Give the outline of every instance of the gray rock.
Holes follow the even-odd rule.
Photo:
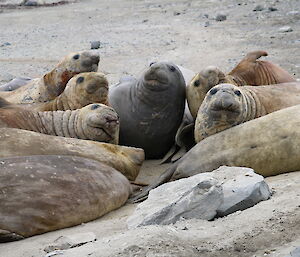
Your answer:
[[[295,248],[291,253],[290,252],[291,257],[300,257],[300,247]]]
[[[128,219],[127,223],[129,228],[154,224],[162,225],[174,223],[182,218],[187,219],[193,218],[210,220],[217,216],[224,216],[236,211],[240,211],[253,206],[261,201],[269,199],[271,195],[271,191],[261,175],[254,173],[253,169],[240,167],[229,167],[223,166],[212,172],[203,173],[187,178],[167,183],[155,189],[150,191],[149,198],[138,206],[133,215]]]
[[[86,232],[88,233],[80,233],[72,235],[65,236],[61,236],[56,239],[53,243],[44,248],[44,251],[48,253],[51,252],[59,250],[64,250],[80,246],[89,242],[97,241],[96,240],[96,236],[95,234],[91,232]]]
[[[36,6],[45,4],[45,1],[41,0],[24,0],[21,4],[21,5],[28,6]]]
[[[267,9],[272,12],[274,11],[278,11],[278,9],[274,7],[272,7],[272,6]]]
[[[100,41],[91,41],[91,49],[99,49],[100,47]]]
[[[263,11],[264,9],[264,7],[262,5],[259,5],[255,6],[256,7],[252,10],[255,11]]]
[[[298,11],[291,11],[287,13],[288,15],[295,16],[300,16],[300,12]]]
[[[239,210],[244,210],[255,205],[256,204],[261,201],[269,199],[272,193],[267,184],[264,180],[263,176],[256,174],[252,169],[246,168],[241,168],[244,174],[237,175],[235,178],[227,180],[226,182],[222,184],[224,199],[223,204],[218,208],[217,212],[218,216],[225,216]],[[228,167],[223,167],[223,172],[226,172],[226,169],[233,169]]]
[[[17,77],[19,78],[15,78],[9,82],[5,84],[1,85],[0,86],[0,91],[12,91],[16,89],[29,83],[31,79],[32,78],[24,77]]]
[[[147,200],[138,205],[137,209],[127,222],[129,228],[132,228],[140,226],[156,224],[161,225],[165,225],[174,223],[182,218],[187,219],[195,218],[200,219],[210,220],[215,217],[217,208],[222,204],[223,196],[221,185],[217,185],[217,181],[211,177],[210,173],[203,173],[191,177],[172,182],[167,183],[151,191]]]
[[[279,32],[285,33],[286,32],[291,32],[294,30],[289,26],[286,26],[279,28]]]
[[[210,24],[209,20],[208,22],[207,20],[204,24],[204,27],[208,27]]]
[[[215,18],[216,21],[223,21],[227,19],[227,16],[224,14],[218,14]]]

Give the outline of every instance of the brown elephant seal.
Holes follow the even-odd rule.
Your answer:
[[[79,109],[93,103],[99,103],[103,104],[108,105],[108,96],[109,84],[104,74],[99,72],[88,72],[86,73],[81,73],[77,75],[70,79],[64,91],[58,96],[53,100],[48,102],[23,105],[24,107],[32,110],[43,111],[70,110],[74,110]]]
[[[238,87],[231,84],[220,84],[212,88],[207,94],[199,109],[195,124],[195,132],[194,132],[196,143],[202,140],[206,137],[242,123],[268,114],[275,111],[295,105],[300,104],[300,82],[281,83],[280,84],[256,87],[257,86],[248,86]]]
[[[166,182],[195,175],[199,173],[212,171],[223,165],[229,166],[248,167],[254,169],[256,173],[266,176],[273,176],[278,174],[300,170],[300,132],[299,128],[300,118],[300,105],[296,105],[291,107],[274,112],[267,115],[250,121],[228,129],[208,137],[198,143],[178,161],[171,166],[151,185],[145,188],[143,192],[136,195],[131,199],[132,203],[146,198],[149,191],[154,188]]]
[[[91,51],[81,51],[83,52],[72,53],[68,55],[50,72],[46,74],[40,78],[31,80],[29,83],[13,91],[9,92],[0,92],[0,96],[13,103],[27,103],[46,102],[52,100],[63,92],[68,81],[75,75],[82,72],[86,72],[97,71],[98,67],[99,60],[99,56],[97,52]]]
[[[39,156],[33,156],[2,158],[0,160],[0,242],[12,241],[52,231],[77,225],[94,220],[113,210],[122,206],[128,198],[131,191],[131,187],[129,181],[123,175],[113,168],[99,162],[81,157],[49,155]]]
[[[142,149],[111,144],[98,142],[95,141],[47,135],[35,132],[25,130],[10,128],[0,128],[0,158],[16,156],[39,155],[53,155],[78,156],[99,161],[112,167],[119,171],[130,180],[134,181],[138,174],[141,166],[144,160],[144,152]]]
[[[187,101],[192,115],[195,120],[199,108],[205,97],[207,92],[213,87],[218,84],[225,83],[230,83],[239,86],[250,85],[255,86],[276,84],[288,82],[296,82],[295,78],[277,65],[269,61],[257,60],[262,56],[267,56],[268,54],[264,51],[255,51],[247,54],[237,66],[230,72],[226,75],[218,68],[214,66],[210,66],[204,69],[194,76],[187,88]]]
[[[152,64],[142,75],[139,79],[129,79],[111,87],[109,91],[109,102],[120,116],[120,144],[130,146],[139,147],[145,150],[146,159],[157,159],[162,157],[171,147],[174,143],[175,136],[183,117],[185,102],[185,81],[178,67],[172,63],[168,62],[158,62]]]
[[[117,113],[112,108],[102,104],[91,104],[77,110],[57,111],[39,112],[25,109],[7,104],[0,98],[0,119],[0,127],[6,127],[24,129],[50,135],[83,139],[106,142],[109,143],[118,144],[119,128],[119,119]]]

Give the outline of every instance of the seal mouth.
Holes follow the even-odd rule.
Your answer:
[[[101,141],[110,141],[114,139],[114,137],[115,129],[110,129],[112,128],[108,129],[104,128],[104,126],[99,124],[100,125],[96,125],[92,124],[94,125],[89,125],[89,126],[92,130],[94,135],[103,137],[104,134],[105,136],[108,140],[101,139]]]

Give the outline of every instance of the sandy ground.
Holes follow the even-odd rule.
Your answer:
[[[228,72],[248,51],[261,49],[268,51],[269,55],[267,59],[276,62],[298,78],[300,77],[300,58],[298,53],[300,45],[300,0],[249,1],[245,0],[207,0],[195,1],[173,0],[113,0],[107,1],[87,0],[51,7],[25,7],[5,6],[9,1],[0,0],[0,84],[19,76],[39,77],[52,68],[62,57],[70,52],[89,49],[90,41],[101,40],[101,46],[98,50],[101,56],[100,70],[106,73],[111,84],[115,83],[124,74],[138,75],[152,60],[169,60],[197,72],[207,65],[215,65]],[[135,205],[127,205],[95,221],[72,228],[56,231],[17,242],[0,244],[0,257],[36,257],[45,255],[44,248],[60,236],[88,231],[97,234],[97,241],[69,251],[61,256],[203,256],[285,256],[295,247],[300,245],[300,172],[268,178],[267,182],[276,191],[272,199],[258,204],[254,207],[211,222],[198,220],[184,221],[168,226],[149,226],[128,231],[126,227],[126,218],[134,211]],[[166,167],[153,162],[146,162],[139,178],[139,182],[149,182]],[[213,19],[219,13],[227,14],[227,20],[218,22]],[[285,33],[279,32],[279,27],[290,26],[294,31]],[[266,9],[256,12],[252,11],[259,3]],[[269,11],[268,7],[276,7],[277,11]],[[208,21],[208,27],[203,26]]]

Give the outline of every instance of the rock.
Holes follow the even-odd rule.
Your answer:
[[[225,216],[239,210],[244,210],[255,205],[256,204],[261,201],[269,199],[272,193],[267,184],[264,180],[263,176],[256,174],[252,169],[248,168],[238,168],[243,174],[238,175],[234,178],[226,181],[222,186],[224,196],[224,200],[222,205],[218,208],[217,213],[218,216]],[[227,167],[222,167],[223,171],[221,172],[226,172],[226,170],[235,169]]]
[[[217,208],[222,204],[223,196],[221,185],[217,185],[217,181],[211,177],[209,173],[203,173],[191,177],[172,182],[166,183],[151,191],[147,200],[139,204],[133,215],[129,217],[127,223],[129,228],[133,228],[135,227],[155,224],[162,225],[172,224],[181,219],[189,219],[193,218],[209,220],[213,219],[215,217]]]
[[[253,169],[241,167],[229,167],[223,166],[212,172],[201,173],[191,177],[167,183],[155,189],[150,191],[149,198],[138,206],[133,215],[128,219],[127,223],[129,228],[153,224],[164,225],[174,223],[182,218],[187,219],[195,218],[200,219],[211,220],[215,217],[221,217],[232,213],[236,211],[240,211],[253,206],[261,201],[269,199],[271,195],[271,191],[261,175],[256,174]]]
[[[36,6],[45,4],[45,1],[41,0],[24,0],[21,4],[21,5],[28,6]]]
[[[299,16],[300,14],[300,12],[298,11],[291,11],[287,13],[288,15],[295,16]]]
[[[96,240],[96,236],[95,234],[91,232],[86,232],[88,233],[80,233],[72,235],[65,236],[61,236],[56,239],[52,244],[44,248],[44,251],[48,253],[54,251],[60,250],[64,250],[80,246],[89,242],[97,241]]]
[[[255,6],[256,7],[252,10],[255,11],[263,11],[264,9],[264,7],[262,5],[259,5]]]
[[[272,12],[274,11],[277,11],[278,9],[274,7],[272,7],[272,6],[267,9]]]
[[[285,256],[288,257],[300,257],[300,247],[296,247],[293,251],[291,251],[289,255]]]
[[[280,28],[279,27],[279,32],[283,32],[281,33],[287,32],[291,32],[294,30],[289,26],[285,26]]]
[[[218,14],[215,18],[216,21],[223,21],[227,19],[227,16],[224,14]]]
[[[208,14],[204,14],[203,17],[205,18],[209,18],[209,15]]]
[[[209,21],[207,21],[204,23],[204,27],[208,27],[210,25]]]
[[[99,49],[100,47],[100,41],[91,41],[91,49]]]
[[[12,44],[8,42],[6,42],[2,44],[1,43],[0,47],[9,46]]]

